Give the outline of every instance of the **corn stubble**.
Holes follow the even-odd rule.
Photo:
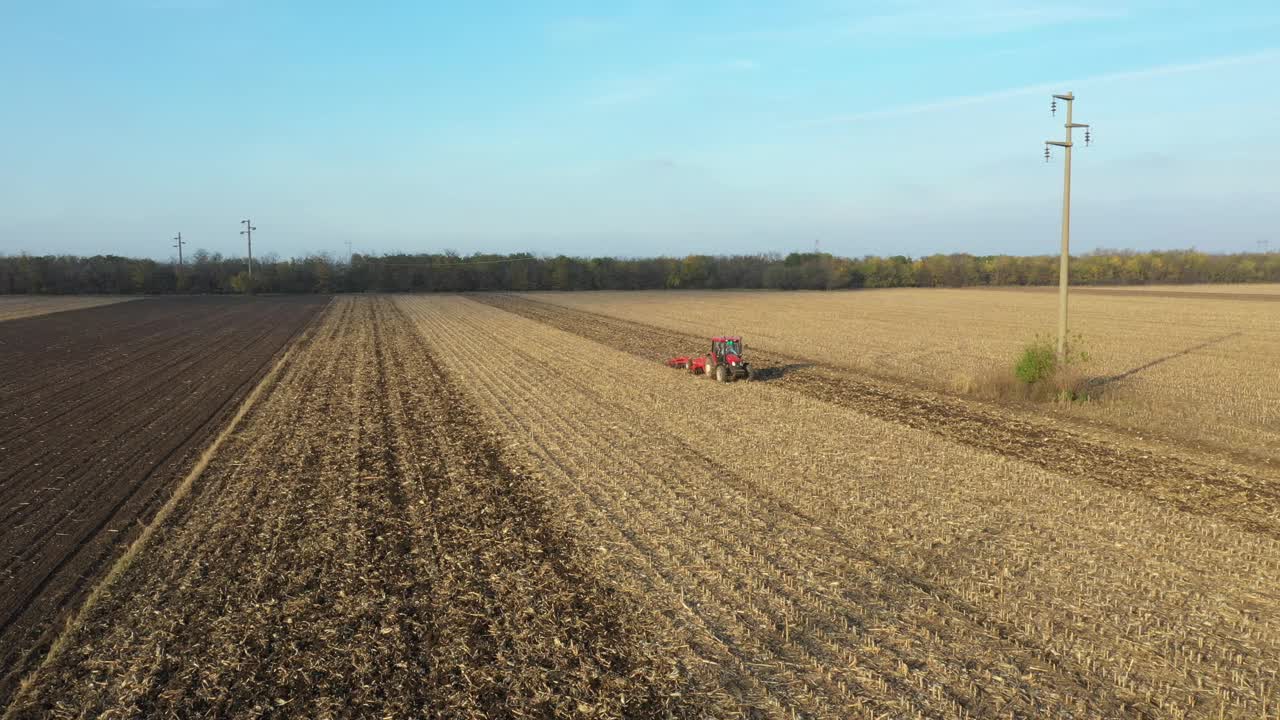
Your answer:
[[[1280,468],[1280,333],[1276,332],[1280,285],[1209,286],[1118,290],[1075,288],[1071,302],[1071,330],[1089,357],[1087,379],[1105,382],[1088,388],[1100,401],[1042,406],[1038,412],[1101,424],[1177,446],[1206,445],[1215,451],[1250,456]],[[534,299],[702,336],[731,330],[744,336],[749,348],[797,355],[868,374],[945,390],[983,390],[1009,380],[1014,362],[1029,340],[1055,332],[1057,294],[1019,289],[930,289],[815,293],[670,291],[529,294]]]
[[[1060,473],[1143,494],[1186,512],[1208,515],[1280,538],[1280,494],[1269,466],[1243,466],[1218,454],[1145,441],[1142,437],[1114,432],[1112,426],[1091,427],[1044,414],[1038,406],[978,403],[911,384],[848,370],[809,358],[756,347],[750,350],[756,378],[803,396],[906,427],[922,430],[972,448],[988,451]],[[620,350],[654,363],[707,342],[703,337],[513,295],[479,295],[475,300]]]
[[[396,299],[489,423],[502,430],[508,461],[531,467],[619,584],[652,604],[662,625],[708,664],[742,716],[906,718],[1029,717],[1274,718],[1280,705],[1280,545],[1271,532],[1255,532],[1215,514],[1191,515],[1142,494],[1081,480],[1066,463],[1055,472],[966,444],[962,433],[949,437],[841,407],[772,382],[725,385],[698,381],[632,354],[466,298]]]
[[[299,348],[294,361],[223,449],[173,516],[69,637],[64,651],[36,673],[8,711],[10,717],[581,717],[700,717],[725,714],[723,694],[702,683],[688,653],[633,599],[606,580],[600,555],[580,548],[534,482],[500,458],[492,436],[475,420],[449,378],[388,299],[338,299]]]

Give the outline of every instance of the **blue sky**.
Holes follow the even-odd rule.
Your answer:
[[[1198,248],[1211,251],[1255,250],[1264,238],[1280,249],[1280,5],[1271,2],[1044,2],[1033,0],[746,2],[252,2],[248,0],[0,1],[0,252],[172,255],[169,238],[181,230],[191,247],[240,254],[239,219],[255,219],[255,253],[344,252],[348,239],[356,251],[518,251],[625,256],[821,249],[847,255],[970,251],[1033,254],[1056,250],[1061,197],[1061,154],[1045,165],[1042,141],[1062,135],[1062,117],[1048,114],[1053,91],[1077,94],[1076,119],[1096,126],[1096,144],[1074,154],[1073,248]]]

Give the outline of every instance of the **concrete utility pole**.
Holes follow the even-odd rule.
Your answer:
[[[182,249],[184,244],[181,233],[180,231],[174,239],[176,241],[174,246],[178,251],[178,259],[179,273],[181,273],[183,268],[183,251]]]
[[[352,256],[352,241],[348,238],[345,242],[347,251],[348,261],[349,263]]]
[[[1056,116],[1057,100],[1063,100],[1066,104],[1066,132],[1065,141],[1046,141],[1045,154],[1045,162],[1050,160],[1050,145],[1065,148],[1064,179],[1060,267],[1059,278],[1059,312],[1057,346],[1057,354],[1060,360],[1065,357],[1066,345],[1069,268],[1070,203],[1071,181],[1072,132],[1074,128],[1085,128],[1085,142],[1088,146],[1091,141],[1089,125],[1074,123],[1072,118],[1073,94],[1069,92],[1065,94],[1054,94],[1050,112]]]
[[[240,222],[245,226],[245,230],[240,231],[240,234],[246,236],[247,241],[248,261],[248,273],[250,280],[252,277],[253,266],[252,263],[252,232],[258,229],[251,224],[250,219],[245,219]]]

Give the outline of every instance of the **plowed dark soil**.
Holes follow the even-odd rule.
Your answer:
[[[315,297],[292,298],[197,298],[149,299],[0,323],[0,707],[61,625],[61,617],[71,609],[149,517],[285,345],[329,300]]]
[[[750,358],[759,377],[811,397],[856,410],[867,415],[937,434],[959,443],[1025,461],[1051,471],[1141,493],[1184,511],[1220,518],[1257,533],[1280,538],[1280,479],[1239,469],[1231,464],[1160,455],[1144,448],[1129,446],[1121,437],[1109,442],[1077,431],[1063,423],[1038,419],[991,405],[973,402],[875,378],[865,378],[847,369],[828,366],[809,359],[752,348]],[[473,299],[657,362],[705,346],[708,340],[684,333],[510,295],[478,295]]]

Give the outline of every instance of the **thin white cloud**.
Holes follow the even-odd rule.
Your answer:
[[[709,33],[706,39],[719,42],[782,43],[807,47],[855,42],[877,42],[906,43],[951,38],[1010,34],[1043,28],[1083,23],[1098,23],[1131,17],[1134,12],[1113,2],[1046,2],[1034,0],[890,0],[879,2],[860,2],[851,6],[856,12],[838,12],[823,18],[734,31]]]
[[[137,6],[151,10],[209,10],[220,9],[226,5],[225,0],[142,0]]]
[[[849,36],[942,37],[1003,34],[1074,23],[1120,19],[1128,16],[1128,10],[1114,7],[1086,7],[1071,5],[1016,6],[979,3],[970,6],[924,7],[909,11],[861,18],[846,24],[833,26],[832,30],[838,34]]]
[[[1061,92],[1068,87],[1131,81],[1198,72],[1222,68],[1257,64],[1280,61],[1280,48],[1272,48],[1253,53],[1219,57],[1191,63],[1171,64],[1136,70],[1110,73],[1090,77],[1024,86],[965,96],[951,97],[933,101],[898,106],[828,117],[805,124],[809,126],[846,124],[878,119],[901,117],[938,112],[1028,95]]]
[[[757,61],[746,58],[738,58],[722,62],[678,65],[648,73],[613,80],[606,88],[587,98],[584,105],[602,107],[635,104],[677,91],[692,82],[719,74],[752,72],[762,67]]]
[[[592,17],[567,17],[554,20],[547,24],[546,30],[549,35],[557,40],[568,41],[594,40],[620,31],[623,27],[621,20],[614,18]]]
[[[646,84],[641,83],[618,87],[596,94],[586,99],[585,104],[589,106],[604,107],[635,104],[658,96],[662,90],[658,83]]]

